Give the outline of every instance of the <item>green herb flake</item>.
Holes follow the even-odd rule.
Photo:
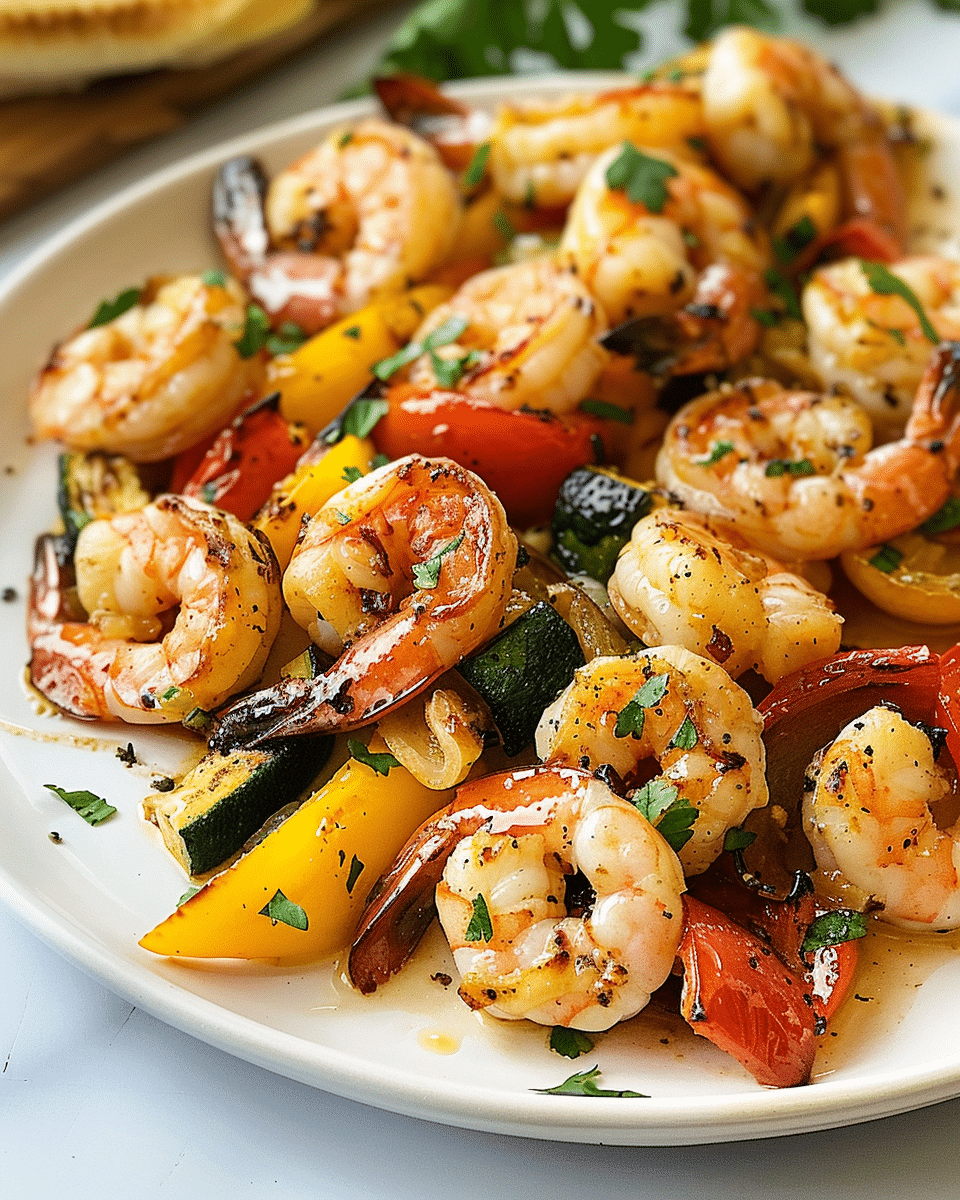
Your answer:
[[[781,477],[785,475],[796,477],[809,476],[815,474],[815,468],[808,458],[798,460],[771,459],[765,469],[765,477]]]
[[[344,415],[340,431],[344,435],[350,434],[360,438],[365,438],[370,434],[376,425],[389,411],[389,404],[385,399],[365,398],[354,400]]]
[[[678,800],[679,794],[678,788],[661,777],[651,780],[637,791],[632,798],[633,804],[650,823],[655,825],[660,817]]]
[[[352,858],[345,886],[348,893],[352,895],[353,890],[360,876],[365,868],[365,864],[354,854]]]
[[[247,304],[244,329],[239,339],[233,344],[242,358],[251,358],[264,349],[271,335],[269,318],[266,313],[258,304]]]
[[[804,215],[789,228],[782,237],[773,238],[773,246],[776,257],[782,264],[789,264],[817,238],[817,229],[809,215]]]
[[[472,350],[465,355],[459,357],[441,358],[432,348],[429,353],[433,370],[438,384],[445,388],[455,388],[464,374],[478,364],[482,357],[478,351]]]
[[[750,314],[759,324],[765,328],[772,328],[779,324],[780,319],[778,314],[768,309],[750,308]]]
[[[180,693],[181,689],[175,685],[170,685],[160,696],[160,700],[165,702],[173,699]]]
[[[274,356],[292,353],[308,340],[308,336],[300,326],[293,322],[283,322],[275,333],[268,337],[265,344],[267,351]]]
[[[725,440],[721,440],[714,443],[709,454],[706,458],[695,460],[697,465],[706,466],[710,466],[715,464],[734,451],[735,448],[732,442]]]
[[[633,736],[638,738],[642,735],[645,717],[645,710],[656,705],[666,693],[669,679],[667,674],[652,677],[646,681],[624,708],[618,714],[613,734],[619,738]]]
[[[352,757],[378,774],[387,776],[390,770],[401,765],[392,753],[386,752],[371,752],[364,743],[356,739],[349,739],[347,745]]]
[[[480,183],[485,173],[487,161],[491,150],[490,142],[484,142],[477,147],[471,160],[464,173],[463,178],[464,185],[469,188],[474,188]]]
[[[301,931],[307,931],[309,926],[308,918],[304,909],[289,899],[278,889],[270,901],[258,914],[268,917],[274,925],[281,923]]]
[[[630,142],[623,142],[620,154],[606,167],[605,178],[610,190],[623,190],[631,204],[642,204],[652,213],[661,213],[669,196],[667,180],[679,173],[670,163],[645,154]]]
[[[641,813],[657,830],[676,853],[693,837],[693,826],[700,816],[699,810],[684,797],[679,796],[678,788],[662,777],[648,782],[633,795],[632,801]]]
[[[395,373],[425,353],[429,353],[443,346],[455,342],[468,326],[469,322],[467,318],[455,313],[424,338],[422,342],[411,342],[395,354],[374,364],[372,370],[374,375],[382,381],[388,380]]]
[[[570,1059],[574,1059],[593,1050],[594,1042],[585,1032],[575,1029],[555,1025],[551,1030],[549,1041],[549,1048],[557,1054]]]
[[[492,219],[492,223],[495,229],[505,242],[511,242],[516,235],[516,229],[506,214],[502,209],[498,209],[493,215]]]
[[[629,1090],[619,1090],[601,1089],[596,1082],[600,1076],[599,1066],[595,1066],[590,1070],[572,1075],[554,1088],[530,1089],[541,1094],[554,1095],[568,1095],[590,1097],[649,1098],[649,1095]]]
[[[388,465],[391,460],[386,454],[379,453],[374,456],[371,466],[375,470],[381,467]]]
[[[813,953],[819,949],[837,945],[866,936],[867,930],[865,918],[862,913],[851,910],[842,909],[824,913],[816,917],[810,926],[801,946],[801,954]]]
[[[608,402],[591,399],[581,401],[579,407],[583,411],[607,420],[612,420],[627,425],[633,424],[634,414],[632,410]]]
[[[344,336],[357,341],[361,336],[361,330],[360,326],[355,325],[344,329],[341,334]]]
[[[728,830],[725,836],[723,846],[724,851],[736,854],[741,852],[752,844],[756,839],[756,833],[737,827]]]
[[[793,284],[783,273],[774,268],[768,268],[764,274],[765,283],[771,292],[780,299],[784,306],[788,315],[798,320],[802,320],[802,312],[797,294]]]
[[[685,716],[680,726],[668,745],[668,749],[678,749],[686,751],[697,745],[699,739],[697,730],[689,716]]]
[[[896,295],[903,299],[917,315],[922,332],[929,342],[934,345],[939,344],[940,338],[926,314],[921,302],[909,286],[901,279],[893,274],[881,263],[859,259],[859,265],[872,291],[879,295]]]
[[[952,497],[919,527],[920,531],[924,536],[933,537],[953,529],[960,525],[960,497]]]
[[[489,943],[493,937],[493,928],[487,903],[482,893],[479,893],[473,901],[472,914],[464,934],[464,942],[476,942],[483,941]]]
[[[198,886],[192,886],[185,891],[176,902],[176,907],[179,908],[181,907],[194,896],[200,892],[202,888]]]
[[[141,290],[133,287],[122,291],[112,301],[102,301],[97,308],[88,324],[88,328],[95,328],[107,324],[131,309],[140,302]]]
[[[352,484],[363,477],[363,473],[357,466],[347,466],[342,473],[343,480],[348,484]]]
[[[443,558],[452,553],[460,546],[464,539],[465,534],[463,530],[456,538],[438,551],[428,560],[413,565],[413,579],[416,587],[423,590],[429,589],[437,586]]]
[[[338,142],[338,148],[343,148],[349,144],[354,138],[354,133],[348,129],[341,136]]]
[[[100,824],[116,813],[116,808],[109,804],[102,798],[86,790],[67,791],[55,785],[47,784],[43,786],[52,792],[71,807],[84,821],[93,826]]]
[[[205,286],[212,287],[226,287],[227,281],[224,272],[216,269],[212,269],[203,273],[201,277],[202,282]]]
[[[891,573],[899,567],[904,557],[904,553],[892,545],[884,544],[878,550],[868,561],[870,565],[887,574]]]
[[[344,526],[350,522],[351,518],[348,514],[338,509],[334,509],[336,518],[340,525]]]

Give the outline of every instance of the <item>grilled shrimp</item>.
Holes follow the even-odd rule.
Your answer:
[[[446,364],[462,363],[462,373],[454,386],[462,394],[511,410],[526,406],[562,414],[574,409],[589,391],[610,356],[595,340],[608,329],[603,311],[576,275],[544,257],[527,262],[485,271],[466,282],[450,300],[433,309],[413,338],[419,343],[452,320],[466,323],[456,340],[418,358],[411,367],[410,380],[416,387],[438,388],[436,357]]]
[[[342,126],[333,130],[318,147],[280,173],[268,185],[259,166],[250,159],[233,160],[222,169],[214,194],[215,229],[229,265],[276,324],[291,320],[311,333],[364,306],[371,297],[422,279],[443,262],[453,244],[462,208],[451,176],[429,144],[408,129],[372,118],[352,128]]]
[[[702,873],[721,852],[725,833],[767,802],[761,722],[745,692],[733,682],[723,668],[679,646],[663,646],[626,658],[598,657],[577,671],[572,683],[544,713],[536,733],[537,753],[543,761],[593,770],[607,764],[631,787],[643,781],[637,777],[648,758],[655,758],[660,770],[656,781],[698,810],[691,838],[678,853],[687,875]]]
[[[755,235],[753,212],[740,194],[711,169],[686,161],[669,151],[640,149],[628,143],[611,149],[597,159],[576,194],[559,247],[560,258],[573,266],[614,324],[635,318],[676,318],[678,325],[674,338],[686,348],[696,346],[698,353],[685,370],[723,369],[752,352],[761,331],[752,310],[761,305],[766,292],[762,277],[769,258]],[[661,175],[662,187],[648,187],[643,197],[632,198],[630,188],[618,183],[618,168],[626,161],[643,160]]]
[[[705,395],[683,407],[670,424],[657,460],[657,479],[693,509],[734,523],[749,543],[784,561],[833,558],[844,550],[873,545],[915,528],[947,500],[960,460],[960,342],[938,346],[924,375],[903,438],[872,449],[872,427],[864,408],[849,398],[788,390],[769,380],[747,380]]]
[[[828,154],[836,164],[845,192],[843,208],[847,217],[873,232],[875,242],[885,248],[884,258],[893,259],[904,254],[907,236],[907,201],[880,115],[838,71],[809,47],[744,27],[732,27],[721,31],[711,45],[701,88],[704,116],[711,153],[727,176],[750,193],[769,185],[782,188],[807,176]]]
[[[460,994],[471,1007],[502,1016],[600,1031],[639,1011],[670,972],[681,934],[683,874],[674,852],[634,806],[614,795],[606,785],[577,769],[549,764],[496,775],[464,784],[448,807],[423,824],[408,842],[366,909],[348,961],[351,980],[364,993],[372,992],[405,963],[437,909],[463,978]],[[569,915],[564,903],[565,877],[582,870],[596,895],[588,913]]]
[[[136,461],[157,461],[173,455],[227,424],[259,377],[256,362],[242,359],[234,344],[243,331],[245,315],[243,298],[235,282],[209,283],[202,276],[188,275],[170,279],[154,279],[142,290],[138,302],[111,321],[90,327],[59,344],[38,377],[31,394],[30,413],[36,437],[58,439],[80,450],[101,450],[124,455]]]
[[[228,514],[186,497],[165,495],[136,512],[92,521],[81,530],[75,554],[76,588],[87,619],[65,611],[64,585],[49,538],[40,540],[31,594],[29,626],[31,682],[46,698],[71,716],[143,723],[178,722],[194,708],[212,709],[257,679],[281,621],[280,573],[267,541]]]
[[[858,259],[847,259],[816,269],[802,292],[801,304],[808,330],[808,351],[811,365],[826,389],[839,387],[859,401],[868,412],[878,433],[894,436],[901,431],[910,411],[932,349],[915,310],[900,295],[874,292]],[[960,263],[932,255],[908,258],[890,265],[889,272],[907,285],[919,301],[936,333],[943,339],[960,338]]]
[[[940,829],[931,810],[954,793],[947,770],[937,766],[929,733],[909,723],[894,707],[877,706],[848,724],[809,769],[803,807],[804,826],[820,870],[834,883],[851,883],[882,907],[882,920],[912,930],[956,928],[960,922],[960,829]]]
[[[328,501],[307,524],[283,579],[283,592],[291,613],[322,649],[339,657],[326,673],[314,679],[291,678],[236,702],[223,713],[212,743],[221,748],[239,743],[254,744],[287,734],[356,729],[384,714],[419,692],[497,632],[509,598],[518,545],[499,502],[479,478],[449,460],[409,456],[361,478]]]
[[[835,653],[839,647],[842,621],[827,598],[784,565],[748,551],[733,530],[718,526],[698,514],[663,508],[646,516],[634,526],[629,544],[623,548],[608,586],[611,603],[625,624],[648,645],[679,644],[701,656],[721,664],[733,679],[752,666],[771,684],[800,667]]]

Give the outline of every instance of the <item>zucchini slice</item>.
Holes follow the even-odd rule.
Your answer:
[[[503,750],[509,756],[516,755],[530,743],[544,710],[570,682],[577,668],[584,665],[585,659],[576,633],[548,602],[540,601],[518,618],[482,650],[460,663],[458,670],[485,701],[500,734]]]
[[[58,490],[58,504],[70,553],[74,550],[80,530],[92,520],[125,512],[137,511],[147,505],[151,498],[143,486],[136,466],[125,457],[97,452],[65,452],[59,456]]]
[[[295,737],[265,749],[241,749],[228,754],[208,753],[173,790],[158,798],[150,797],[144,801],[145,816],[159,827],[168,849],[190,876],[202,876],[223,864],[240,850],[274,813],[299,797],[306,790],[329,759],[333,737]]]
[[[610,470],[584,466],[574,470],[561,485],[552,520],[553,547],[551,556],[570,574],[586,574],[605,584],[612,573],[620,550],[629,540],[633,527],[653,506],[653,492],[620,476]]]

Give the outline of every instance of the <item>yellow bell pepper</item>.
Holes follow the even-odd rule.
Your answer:
[[[452,289],[441,285],[427,284],[402,293],[382,297],[319,333],[289,354],[277,356],[268,366],[267,389],[280,391],[279,411],[288,422],[303,422],[313,436],[330,422],[368,382],[373,364],[394,354],[408,342],[427,313],[450,296]]]
[[[276,488],[270,500],[253,521],[254,527],[268,536],[282,572],[287,568],[295,546],[304,514],[313,515],[330,498],[348,485],[348,468],[356,468],[365,474],[369,472],[376,453],[372,441],[348,434],[328,450],[320,460],[299,468]]]
[[[412,831],[452,798],[453,791],[431,791],[398,765],[385,776],[352,758],[337,773],[280,826],[232,866],[212,880],[139,941],[142,947],[159,955],[202,958],[299,959],[329,955],[346,947],[353,937],[366,897],[378,878],[391,865]],[[377,752],[386,746],[377,741]]]

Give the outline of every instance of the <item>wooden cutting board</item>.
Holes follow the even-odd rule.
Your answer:
[[[96,81],[80,92],[0,100],[0,218],[5,217],[137,144],[176,128],[193,114],[313,42],[340,23],[382,5],[385,0],[324,0],[310,17],[270,39],[214,64],[191,70],[166,69]]]

